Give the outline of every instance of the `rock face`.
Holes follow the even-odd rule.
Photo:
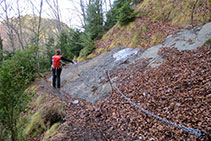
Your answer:
[[[122,47],[118,47],[109,52],[104,53],[97,57],[93,59],[88,60],[78,64],[74,65],[71,64],[68,68],[63,70],[62,75],[62,89],[73,96],[85,99],[93,103],[94,104],[105,96],[108,96],[108,93],[110,93],[112,89],[109,83],[110,82],[106,82],[106,71],[112,70],[118,67],[122,66],[126,66],[132,63],[136,57],[139,51],[139,49],[123,49]]]
[[[199,46],[203,45],[205,41],[211,39],[211,23],[208,23],[203,26],[194,30],[185,29],[180,32],[174,34],[167,37],[164,44],[157,45],[150,48],[144,51],[140,49],[132,49],[120,47],[114,49],[109,52],[104,53],[95,58],[85,61],[75,65],[71,64],[67,68],[63,69],[62,76],[62,90],[70,94],[75,97],[77,97],[88,100],[94,104],[98,101],[107,96],[112,90],[110,84],[106,80],[106,71],[111,71],[117,68],[122,67],[126,67],[131,64],[140,59],[149,59],[148,67],[157,67],[165,61],[162,57],[158,55],[159,48],[166,47],[172,48],[173,46],[179,50],[191,50],[195,49]]]
[[[146,50],[140,57],[141,58],[151,58],[151,61],[149,65],[151,67],[155,67],[160,65],[164,60],[158,54],[159,49],[163,47],[167,47],[171,48],[174,47],[178,49],[179,50],[193,50],[202,45],[208,40],[211,39],[211,23],[208,23],[203,26],[195,29],[190,29],[192,30],[185,29],[173,35],[169,35],[166,39],[164,43],[165,44],[160,44],[152,47]]]

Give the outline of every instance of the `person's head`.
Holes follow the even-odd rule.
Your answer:
[[[60,49],[56,49],[55,52],[56,55],[60,55],[61,51]]]

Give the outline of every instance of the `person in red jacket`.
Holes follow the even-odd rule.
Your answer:
[[[61,60],[64,61],[70,62],[74,64],[75,63],[71,60],[67,59],[60,55],[61,54],[61,50],[60,49],[56,49],[58,50],[55,50],[55,54],[56,55],[52,56],[51,62],[52,72],[53,77],[52,84],[53,88],[60,88],[60,77],[62,70]]]

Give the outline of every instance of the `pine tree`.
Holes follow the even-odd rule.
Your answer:
[[[119,10],[119,14],[120,12],[118,19],[118,20],[121,26],[127,25],[129,23],[135,19],[135,17],[134,10],[130,7],[130,3],[128,2],[126,2]]]
[[[102,0],[91,0],[90,4],[88,6],[86,20],[85,32],[92,40],[96,39],[100,39],[102,37],[104,30],[103,24],[104,22],[103,15],[102,4]]]

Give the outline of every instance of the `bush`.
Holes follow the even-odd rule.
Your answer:
[[[204,44],[204,45],[209,44],[211,44],[211,39],[207,40]]]
[[[13,51],[1,50],[0,48],[0,63],[1,65],[3,61],[9,59],[13,56],[14,56],[15,52]]]
[[[36,65],[35,54],[37,53],[38,49],[37,47],[32,47],[24,51],[20,51],[16,52],[14,56],[7,60],[3,62],[0,68],[0,123],[1,127],[0,128],[4,128],[5,133],[7,137],[11,137],[11,140],[17,140],[18,132],[17,125],[17,121],[19,117],[21,112],[25,109],[30,97],[27,93],[24,92],[24,90],[31,81],[35,79],[36,73]]]

